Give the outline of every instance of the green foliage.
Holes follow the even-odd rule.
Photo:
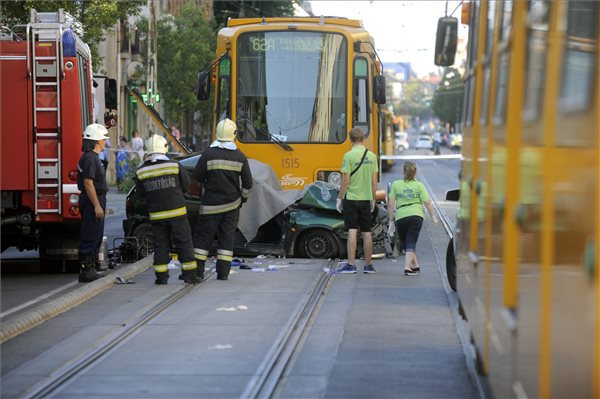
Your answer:
[[[199,109],[210,114],[210,106],[209,102],[198,103],[196,96],[197,77],[199,72],[209,66],[215,55],[215,35],[211,23],[206,20],[203,8],[191,3],[186,3],[178,17],[168,16],[161,18],[158,22],[158,83],[159,91],[166,100],[165,107],[166,119],[179,121],[186,111]]]
[[[95,0],[77,1],[59,0],[55,1],[43,0],[27,0],[23,1],[0,1],[0,20],[3,25],[11,26],[29,23],[29,10],[33,8],[40,12],[54,12],[62,8],[80,22],[83,28],[83,40],[90,46],[94,68],[98,68],[100,59],[96,46],[104,39],[104,31],[115,26],[120,19],[126,19],[131,15],[139,13],[141,6],[145,4],[145,0],[130,0],[126,1],[112,0]]]
[[[396,108],[401,115],[409,115],[413,118],[417,117],[421,119],[425,119],[432,115],[431,106],[429,97],[427,96],[425,83],[415,79],[403,84],[401,97],[399,105]]]
[[[213,5],[216,25],[218,30],[226,25],[228,18],[252,18],[290,16],[294,15],[293,3],[301,2],[301,0],[215,0]]]
[[[137,156],[135,156],[130,160],[128,162],[128,171],[127,173],[118,185],[118,190],[124,193],[128,193],[135,184],[135,173],[137,169],[141,162]]]
[[[444,69],[443,77],[434,94],[432,104],[434,113],[442,122],[450,124],[452,127],[460,122],[462,114],[464,87],[460,73],[456,68],[448,67]]]

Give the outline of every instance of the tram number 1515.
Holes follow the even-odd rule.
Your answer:
[[[299,158],[284,158],[280,161],[282,161],[282,168],[285,169],[296,169],[300,168],[300,163]]]

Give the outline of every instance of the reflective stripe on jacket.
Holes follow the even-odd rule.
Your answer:
[[[214,214],[227,212],[239,208],[243,199],[248,199],[252,185],[252,177],[248,161],[245,155],[237,149],[233,150],[217,147],[209,147],[201,156],[195,168],[195,178],[204,186],[204,190],[200,214]]]
[[[190,184],[190,179],[187,172],[180,166],[178,162],[170,160],[157,160],[153,162],[146,161],[136,170],[136,189],[139,194],[145,197],[150,220],[155,222],[184,217],[187,215],[184,193],[188,188]]]

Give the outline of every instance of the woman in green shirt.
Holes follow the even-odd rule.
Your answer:
[[[424,217],[423,204],[427,208],[428,212],[431,216],[434,224],[438,223],[429,195],[424,185],[419,181],[415,180],[417,169],[415,162],[405,162],[403,169],[404,173],[404,179],[394,181],[391,185],[388,197],[388,208],[390,231],[395,222],[395,227],[401,241],[404,245],[405,255],[405,265],[404,274],[407,276],[413,276],[419,274],[420,268],[415,251],[416,245],[422,225]]]

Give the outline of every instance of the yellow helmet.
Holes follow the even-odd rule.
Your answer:
[[[146,142],[147,154],[153,154],[155,153],[166,154],[168,149],[168,145],[167,141],[164,137],[154,134],[148,138]]]
[[[85,129],[83,133],[83,139],[92,140],[98,141],[108,139],[108,132],[106,128],[102,125],[95,123],[88,125]]]
[[[216,131],[216,139],[220,141],[235,141],[235,136],[237,129],[236,124],[232,120],[228,119],[223,119],[217,124]]]

